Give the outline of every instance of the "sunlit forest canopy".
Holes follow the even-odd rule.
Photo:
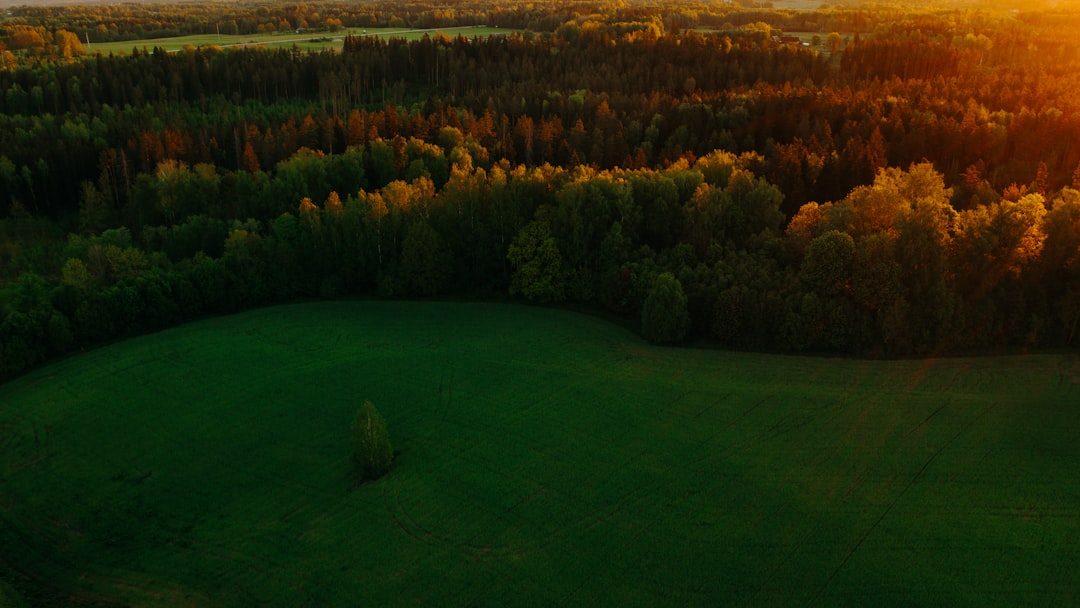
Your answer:
[[[697,340],[737,348],[882,356],[1075,345],[1080,310],[1080,9],[1068,3],[533,2],[179,3],[10,7],[0,22],[0,331],[4,346],[0,375],[12,375],[53,355],[201,316],[298,298],[347,296],[516,298],[543,303],[567,302],[611,314],[662,342]]]

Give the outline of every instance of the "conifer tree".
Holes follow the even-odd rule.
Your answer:
[[[351,429],[352,443],[352,458],[357,481],[361,483],[381,477],[389,471],[393,457],[393,452],[389,439],[385,421],[370,400],[365,401],[354,418]]]

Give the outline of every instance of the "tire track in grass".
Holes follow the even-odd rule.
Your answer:
[[[922,465],[916,473],[894,497],[880,514],[860,537],[825,581],[811,601],[814,604],[820,604],[823,596],[832,582],[870,535],[881,523],[935,460],[963,434],[971,428],[989,412],[992,407],[986,407],[967,424],[959,430],[936,450],[931,455]],[[925,419],[924,423],[935,416],[944,406]]]
[[[532,545],[515,546],[508,544],[478,544],[452,538],[436,532],[421,524],[405,507],[401,500],[400,485],[395,484],[393,489],[389,489],[390,484],[385,484],[382,491],[384,507],[396,526],[407,535],[417,541],[434,548],[454,551],[466,554],[474,559],[497,558],[512,556],[522,556],[534,550],[543,548],[555,542],[554,535],[548,536],[549,542]]]
[[[722,457],[727,454],[740,453],[759,448],[763,443],[774,439],[788,432],[799,430],[811,424],[819,424],[836,416],[836,408],[819,407],[803,410],[794,416],[798,424],[792,424],[792,416],[780,416],[771,424],[772,417],[755,426],[759,431],[758,437],[748,433],[740,434],[742,441],[738,441],[738,435],[724,445],[717,445],[722,437],[729,437],[731,432],[769,402],[775,402],[779,396],[773,392],[768,392],[705,439],[697,443],[696,451],[701,455],[689,463],[690,468],[699,467],[707,461]],[[775,545],[774,550],[788,554],[771,568],[772,574],[766,576],[764,587],[776,577],[776,573],[790,560],[794,551],[804,543],[794,541]],[[777,509],[782,512],[788,512],[797,499],[791,494]],[[784,535],[785,538],[794,539],[799,528],[798,523],[793,523]],[[777,482],[773,485],[789,486],[789,484]],[[714,445],[718,446],[718,450],[708,449]],[[804,539],[809,535],[803,534]]]
[[[54,453],[54,439],[51,427],[40,423],[24,415],[14,414],[10,419],[0,421],[0,453],[5,453],[9,456],[6,468],[0,471],[9,475],[37,468],[44,464]],[[33,439],[31,444],[31,434]]]
[[[13,389],[13,390],[7,392],[17,395],[21,392],[30,390],[39,385],[57,377],[58,373],[47,374],[16,386],[14,382],[10,383]]]
[[[805,521],[792,521],[788,522],[782,537],[790,540],[790,542],[775,545],[778,554],[777,559],[767,575],[762,578],[762,582],[753,593],[749,595],[747,605],[756,604],[766,590],[776,588],[775,583],[780,574],[795,558],[799,551],[806,548],[816,531],[813,527],[806,525]],[[785,513],[790,512],[797,499],[796,493],[792,492],[779,510]],[[847,407],[846,403],[836,409],[841,412]],[[790,600],[789,596],[783,596],[783,599]],[[866,475],[865,471],[861,477]],[[763,599],[771,599],[767,597]]]
[[[397,527],[410,537],[429,546],[438,547],[439,543],[433,542],[433,539],[443,540],[435,536],[433,532],[417,524],[407,513],[401,503],[399,489],[395,483],[392,498],[389,489],[389,483],[383,485],[382,492],[384,507],[387,512]],[[411,527],[399,516],[399,512],[404,513],[412,525]]]
[[[649,494],[651,488],[638,486],[609,500],[593,498],[588,500],[594,507],[583,510],[575,510],[575,515],[566,524],[546,530],[544,534],[534,535],[532,542],[516,543],[481,543],[437,532],[418,521],[402,503],[400,483],[383,485],[383,501],[385,509],[395,525],[411,538],[431,547],[462,553],[474,559],[502,559],[510,557],[519,558],[544,550],[563,541],[568,534],[579,533],[605,524],[622,511]],[[585,497],[569,495],[547,484],[539,484],[520,496],[514,497],[510,503],[492,513],[492,517],[503,518],[540,495],[556,495],[568,504],[580,503]],[[499,473],[499,469],[482,459],[474,459],[476,464],[493,473]],[[623,466],[627,466],[649,454],[648,449],[630,456]],[[597,490],[597,494],[603,496],[608,494]]]
[[[814,534],[815,530],[809,527],[804,528],[797,523],[791,523],[783,537],[795,539],[797,531],[802,530],[802,534],[798,534],[799,539],[785,544],[783,557],[779,560],[764,579],[762,584],[751,594],[750,599],[752,603],[762,599],[762,595],[766,590],[775,586],[775,582],[780,573],[807,544],[807,540]],[[865,465],[847,485],[847,489],[839,498],[838,507],[849,503],[875,469]],[[828,422],[837,418],[857,403],[856,398],[852,396],[841,402],[838,406],[821,410],[824,414],[818,418]],[[948,406],[948,402],[933,411],[920,422],[910,429],[905,436],[909,437]],[[824,451],[835,452],[839,447],[833,446],[825,450],[818,451],[817,459],[821,458]],[[795,503],[795,496],[784,504],[785,510]],[[871,455],[877,453],[883,448],[879,446],[866,452]],[[877,523],[877,521],[858,542],[861,543]],[[917,474],[916,479],[929,464],[929,460]],[[863,408],[863,414],[874,408]],[[908,485],[914,484],[914,478]],[[773,427],[765,435],[769,435]],[[899,501],[899,495],[894,502]],[[866,460],[864,455],[861,460]],[[907,486],[901,493],[907,490]]]
[[[756,438],[747,433],[743,435],[743,441],[726,445],[718,454],[702,449],[708,444],[715,444],[720,437],[726,436],[739,425],[744,423],[769,402],[775,402],[779,395],[770,390],[723,425],[699,444],[701,456],[687,465],[699,465],[706,461],[725,454],[739,452],[758,447],[784,433],[823,420],[830,420],[844,411],[848,403],[844,402],[839,407],[827,408],[820,407],[812,411],[805,411],[793,416],[782,416],[766,427],[760,428],[760,433]],[[800,540],[770,546],[777,551],[778,559],[755,592],[750,594],[749,601],[753,602],[765,589],[769,588],[785,565],[791,562],[798,550],[805,545],[813,530],[808,530],[799,536]],[[803,522],[792,521],[784,534],[785,538],[794,539]],[[796,497],[793,493],[783,504],[779,510],[787,513],[796,502]],[[694,593],[699,593],[707,586],[706,582]],[[797,418],[797,424],[792,425],[791,418]],[[733,393],[726,393],[725,398],[730,397]]]
[[[768,393],[741,412],[727,421],[713,432],[702,439],[697,445],[701,448],[715,445],[718,439],[729,435],[732,430],[745,421],[765,404],[774,398],[774,394]],[[703,449],[698,450],[700,456],[685,463],[685,468],[691,468],[704,462],[726,454],[744,449],[754,443],[747,434],[743,434],[745,441],[741,443],[730,443],[720,447],[719,452],[713,452]],[[709,405],[694,416],[695,420],[707,411],[717,407],[713,405]],[[729,392],[724,394],[722,398],[732,397],[736,393]]]

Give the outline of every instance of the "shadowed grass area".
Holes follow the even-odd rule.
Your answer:
[[[553,605],[1065,605],[1080,602],[1080,480],[1075,473],[1080,457],[1080,364],[1062,355],[881,362],[654,348],[619,327],[574,313],[509,305],[393,302],[338,302],[283,306],[213,319],[112,345],[45,367],[0,388],[0,559],[58,594],[138,605]],[[362,400],[371,399],[386,419],[397,456],[387,477],[350,490],[349,425]]]

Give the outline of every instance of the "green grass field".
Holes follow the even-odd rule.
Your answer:
[[[187,46],[219,46],[224,48],[249,46],[288,47],[296,46],[305,50],[340,49],[347,34],[414,39],[421,39],[425,34],[430,36],[443,35],[453,38],[460,35],[467,38],[506,34],[516,31],[491,27],[474,27],[470,26],[431,29],[381,28],[349,28],[336,32],[304,32],[300,33],[282,32],[248,35],[221,35],[209,34],[115,42],[92,43],[85,48],[91,57],[99,52],[106,56],[110,53],[118,55],[130,54],[133,48],[149,50],[159,47],[169,52],[175,52]]]
[[[1080,597],[1080,362],[1074,354],[888,362],[796,357],[652,347],[622,328],[576,313],[511,305],[395,302],[333,302],[283,306],[216,318],[111,345],[49,365],[0,387],[0,573],[37,580],[35,593],[139,606],[601,605],[800,606],[1077,605]],[[348,434],[353,415],[364,399],[372,399],[387,420],[397,457],[389,476],[350,489]]]

